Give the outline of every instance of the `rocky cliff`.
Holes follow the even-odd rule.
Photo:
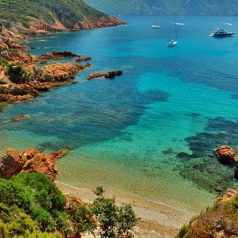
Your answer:
[[[32,34],[43,33],[51,31],[59,31],[74,30],[112,26],[122,24],[123,22],[115,17],[109,16],[101,12],[94,9],[86,4],[81,0],[59,0],[61,1],[53,0],[20,0],[16,1],[12,0],[2,0],[0,3],[0,32],[5,28],[14,32],[18,31],[21,33]]]

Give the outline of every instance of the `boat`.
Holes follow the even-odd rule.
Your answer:
[[[171,39],[173,40],[168,41],[168,47],[175,47],[177,44],[178,43],[177,40]]]
[[[160,27],[160,25],[156,24],[154,24],[150,27],[153,29],[159,29]]]
[[[222,29],[218,28],[217,28],[208,36],[218,38],[229,37],[230,37],[234,35],[234,32],[228,32]]]
[[[172,39],[168,41],[168,47],[171,47],[169,48],[174,47],[178,44],[177,37],[177,26],[178,25],[174,24],[175,27],[174,32],[174,36],[176,36]],[[176,24],[176,21],[175,22]]]
[[[233,24],[228,22],[225,22],[223,23],[229,26],[232,26]]]
[[[175,24],[179,26],[186,26],[188,24],[181,22],[176,22]]]
[[[156,23],[154,24],[152,24],[151,28],[154,29],[159,29],[160,27],[160,25],[158,23],[158,17],[156,17]]]

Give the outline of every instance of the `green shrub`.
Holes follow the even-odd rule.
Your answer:
[[[105,198],[104,193],[105,192],[102,187],[98,187],[95,192],[97,199],[94,201],[92,209],[100,226],[100,230],[99,233],[102,238],[114,238],[119,237],[124,238],[122,237],[128,238],[133,237],[132,230],[139,220],[136,216],[133,209],[131,205],[127,205],[119,207],[116,204],[114,198]]]
[[[1,203],[3,203],[9,206],[16,206],[23,209],[28,212],[29,212],[29,210],[32,205],[32,195],[30,191],[26,188],[19,184],[12,181],[4,180],[5,179],[0,179],[0,199]]]
[[[73,223],[75,236],[76,235],[80,235],[82,233],[89,233],[94,234],[95,224],[94,216],[92,210],[92,209],[82,205],[83,206],[72,206],[71,217]]]
[[[44,209],[49,211],[58,210],[62,210],[64,207],[66,203],[66,199],[62,193],[49,178],[42,174],[38,173],[31,173],[26,174],[22,173],[23,174],[19,174],[12,179],[12,181],[16,182],[25,186],[33,193],[34,193],[34,201],[38,206],[43,208]]]
[[[28,81],[28,75],[26,71],[21,68],[23,67],[11,65],[8,65],[7,74],[8,75],[10,80],[14,83],[18,84],[25,83]]]
[[[22,209],[36,221],[41,231],[54,231],[56,228],[65,233],[68,228],[66,228],[66,221],[63,221],[63,217],[66,214],[62,212],[67,201],[63,195],[53,183],[49,178],[42,174],[32,173],[26,174],[19,174],[11,180],[0,179],[0,201],[4,204],[10,207],[15,206]]]
[[[63,195],[49,178],[42,174],[36,173],[28,173],[24,174],[19,174],[10,180],[0,179],[0,238],[10,238],[14,237],[25,238],[31,237],[40,238],[57,237],[73,235],[81,236],[81,233],[90,233],[94,235],[98,223],[98,234],[103,238],[128,238],[133,237],[132,231],[133,227],[137,224],[138,220],[131,206],[127,205],[120,207],[116,205],[114,198],[105,198],[103,188],[100,187],[96,189],[95,193],[97,197],[92,205],[81,205],[77,206],[71,204],[67,214],[65,209],[66,199]],[[60,232],[55,234],[55,231]]]

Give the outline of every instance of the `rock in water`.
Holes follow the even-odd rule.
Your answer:
[[[15,122],[20,121],[31,117],[29,116],[31,115],[25,114],[21,115],[19,115],[11,118],[10,121],[11,122]]]
[[[219,147],[215,150],[215,154],[217,158],[221,163],[226,164],[232,164],[236,162],[237,161],[237,157],[235,149],[232,148],[226,145],[224,145]]]
[[[113,79],[118,76],[120,76],[124,73],[120,70],[115,70],[117,71],[103,72],[97,72],[89,74],[89,75],[87,79],[89,80],[98,78],[102,78],[103,77],[107,79]]]

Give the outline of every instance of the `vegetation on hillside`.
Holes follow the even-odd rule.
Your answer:
[[[213,238],[217,237],[230,238],[236,238],[238,233],[238,194],[236,196],[223,202],[215,203],[213,207],[208,208],[199,215],[199,216],[192,218],[189,224],[184,226],[180,229],[179,233],[175,238],[195,238],[202,237]]]
[[[29,20],[31,17],[42,20],[42,21],[47,23],[52,24],[58,21],[62,22],[66,27],[75,23],[82,21],[87,21],[94,22],[100,17],[104,16],[106,15],[94,9],[86,4],[81,0],[19,0],[0,0],[0,24],[6,26],[10,29],[16,23],[22,23],[26,27],[28,26]]]
[[[72,235],[78,235],[85,233],[97,234],[101,237],[115,238],[118,237],[133,237],[132,229],[137,224],[138,220],[131,206],[125,205],[120,207],[115,204],[115,198],[105,198],[103,188],[98,188],[95,192],[96,198],[93,204],[75,204],[72,202],[66,203],[66,198],[58,189],[50,179],[43,174],[35,173],[30,173],[26,174],[19,174],[10,180],[0,179],[0,238],[18,238],[26,238],[30,237],[35,238],[53,237],[57,238],[64,237],[69,237]]]
[[[238,15],[238,2],[235,0],[188,0],[129,0],[131,1],[125,0],[118,1],[116,0],[87,0],[85,1],[97,9],[98,9],[110,14],[121,15]]]

